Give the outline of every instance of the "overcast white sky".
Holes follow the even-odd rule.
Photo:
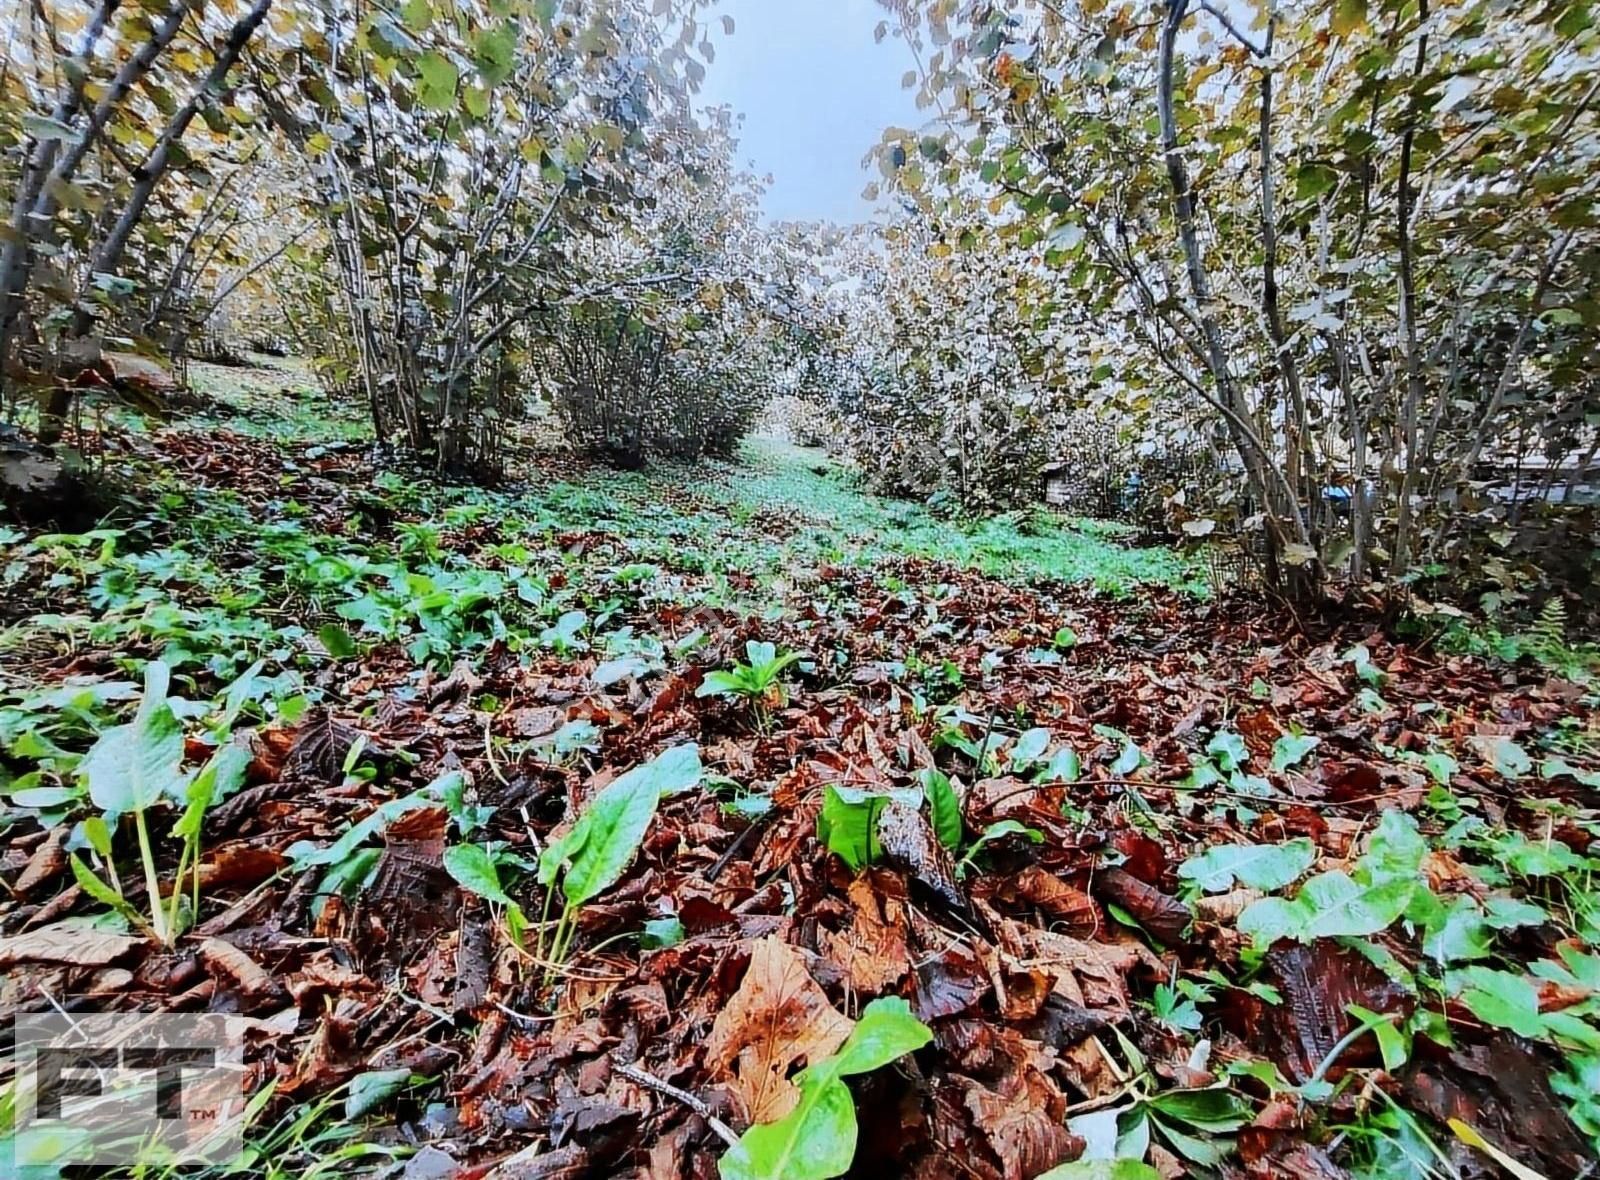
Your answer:
[[[706,105],[728,104],[745,115],[739,156],[757,172],[774,177],[764,205],[769,220],[826,219],[842,223],[869,220],[873,209],[859,194],[875,174],[861,170],[861,157],[878,141],[885,126],[919,127],[925,120],[910,91],[900,89],[901,76],[915,64],[905,44],[892,36],[875,45],[873,28],[888,15],[871,0],[719,0],[710,19],[716,55],[699,99]],[[733,37],[724,37],[718,20],[725,12],[737,25]]]

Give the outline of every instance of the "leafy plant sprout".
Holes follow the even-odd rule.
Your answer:
[[[749,703],[760,727],[764,730],[768,727],[771,709],[787,704],[787,694],[779,678],[785,669],[803,658],[802,653],[789,651],[779,654],[775,645],[769,642],[750,640],[745,645],[746,663],[735,663],[730,669],[709,671],[696,693],[697,697],[741,697]]]

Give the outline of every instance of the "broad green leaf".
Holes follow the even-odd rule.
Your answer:
[[[1415,879],[1398,878],[1364,886],[1343,872],[1329,872],[1309,879],[1294,899],[1267,898],[1252,904],[1238,917],[1237,929],[1263,947],[1285,937],[1306,943],[1320,937],[1361,937],[1381,932],[1404,913],[1418,884]]]
[[[1308,735],[1284,734],[1274,744],[1270,766],[1273,771],[1283,772],[1299,764],[1314,749],[1320,744],[1321,738]]]
[[[1226,1086],[1214,1086],[1201,1089],[1172,1090],[1158,1095],[1148,1101],[1149,1108],[1193,1127],[1220,1134],[1237,1130],[1248,1124],[1252,1117],[1252,1109]]]
[[[474,64],[488,86],[496,86],[507,80],[511,75],[515,67],[517,40],[515,29],[509,23],[503,23],[490,28],[477,30],[471,36],[471,50]]]
[[[1502,777],[1515,782],[1530,774],[1534,767],[1533,760],[1518,742],[1503,736],[1480,736],[1469,739],[1469,743]]]
[[[360,1119],[376,1109],[406,1086],[411,1076],[411,1071],[403,1068],[368,1072],[357,1075],[350,1083],[349,1091],[344,1106],[344,1118],[351,1120]]]
[[[1375,1012],[1357,1004],[1349,1004],[1346,1010],[1372,1032],[1378,1043],[1385,1070],[1391,1073],[1397,1072],[1405,1063],[1409,1055],[1410,1049],[1405,1036],[1396,1025],[1395,1016]]]
[[[1316,860],[1317,848],[1309,838],[1298,838],[1281,844],[1267,845],[1225,845],[1214,847],[1203,854],[1185,862],[1178,870],[1179,878],[1192,881],[1205,892],[1218,894],[1234,887],[1235,882],[1250,888],[1272,891],[1286,887],[1305,873]]]
[[[924,1046],[932,1040],[932,1032],[912,1014],[908,1001],[900,997],[889,997],[876,1000],[867,1005],[853,1030],[835,1056],[832,1076],[848,1076],[872,1071]]]
[[[860,1019],[837,1053],[802,1070],[794,1079],[802,1094],[796,1107],[780,1121],[752,1126],[718,1163],[722,1180],[827,1180],[847,1172],[853,1160],[858,1131],[851,1092],[841,1078],[878,1069],[931,1042],[932,1032],[912,1015],[908,1001],[894,997],[875,1000],[864,1009]]]
[[[832,852],[841,857],[853,871],[859,871],[876,860],[879,852],[876,833],[877,818],[890,799],[887,795],[864,796],[853,801],[838,787],[831,785],[825,788],[823,804],[817,820],[817,838]]]
[[[1078,782],[1082,777],[1082,766],[1080,757],[1072,748],[1064,746],[1055,750],[1046,764],[1035,777],[1035,781],[1046,783],[1053,782]]]
[[[1242,736],[1232,731],[1224,730],[1214,735],[1207,745],[1206,752],[1224,773],[1232,773],[1242,769],[1248,764],[1250,756]]]
[[[436,51],[428,50],[416,60],[417,78],[417,97],[422,106],[435,111],[448,111],[453,107],[459,74],[455,65]]]
[[[963,840],[964,832],[961,804],[948,777],[937,769],[929,768],[920,772],[918,778],[930,806],[931,825],[940,842],[947,848],[953,851],[959,850]]]
[[[369,815],[349,828],[333,844],[321,849],[309,842],[297,842],[287,850],[295,872],[319,865],[339,865],[396,818],[410,811],[427,806],[433,801],[425,789],[402,798],[385,802]]]
[[[1446,904],[1436,902],[1425,923],[1422,951],[1441,965],[1487,957],[1492,952],[1492,932],[1478,903],[1468,896],[1456,896]]]
[[[743,695],[748,691],[749,685],[745,678],[736,673],[723,670],[714,670],[707,673],[696,692],[696,697]]]
[[[567,836],[547,847],[539,862],[539,879],[549,885],[563,864],[567,867],[561,886],[569,902],[581,905],[616,883],[633,859],[663,796],[685,790],[699,781],[702,771],[697,747],[690,744],[673,748],[626,773],[607,785],[591,800]]]
[[[1093,728],[1096,734],[1120,743],[1119,753],[1111,766],[1112,773],[1119,777],[1128,777],[1144,766],[1148,765],[1150,760],[1128,734],[1111,726],[1098,724]]]
[[[185,811],[173,830],[173,836],[186,839],[199,839],[206,812],[214,805],[236,792],[243,783],[252,758],[250,751],[241,746],[230,744],[219,749],[195,777],[188,789]]]
[[[337,660],[349,659],[357,653],[358,647],[355,640],[348,631],[334,623],[328,623],[319,628],[316,634],[319,641],[332,659]]]
[[[1403,812],[1392,809],[1384,812],[1359,863],[1360,871],[1367,881],[1376,882],[1394,878],[1415,879],[1428,852],[1427,841],[1421,834],[1415,819]]]
[[[1330,23],[1332,31],[1336,36],[1348,36],[1367,25],[1367,0],[1334,0],[1332,15]]]
[[[641,944],[642,949],[660,949],[673,947],[684,941],[687,934],[682,922],[676,915],[662,918],[647,920],[643,925]]]
[[[145,666],[145,692],[134,721],[104,731],[77,768],[78,775],[86,781],[92,801],[105,812],[120,815],[146,809],[166,795],[179,799],[180,771],[184,747],[182,728],[166,699],[170,673],[166,664],[153,660]]]
[[[1539,1010],[1538,990],[1528,978],[1508,972],[1480,966],[1471,966],[1446,974],[1446,987],[1480,1020],[1495,1027],[1506,1028],[1524,1037],[1538,1038],[1547,1031]]]
[[[1023,733],[1017,738],[1008,755],[1011,768],[1015,772],[1030,766],[1041,759],[1048,747],[1051,736],[1049,730],[1041,727],[1031,729]]]
[[[472,893],[503,905],[514,905],[514,901],[506,894],[500,881],[497,867],[493,858],[484,847],[476,844],[460,844],[447,848],[442,857],[444,868],[461,887]]]

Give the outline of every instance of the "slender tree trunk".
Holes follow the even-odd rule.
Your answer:
[[[1176,39],[1189,7],[1189,0],[1168,0],[1160,37],[1157,97],[1163,153],[1174,200],[1179,236],[1205,349],[1205,359],[1218,391],[1218,402],[1229,410],[1223,417],[1236,450],[1244,464],[1250,488],[1262,506],[1267,526],[1267,560],[1269,581],[1278,583],[1278,562],[1285,540],[1285,523],[1294,539],[1309,548],[1309,536],[1300,512],[1297,493],[1289,488],[1285,497],[1275,493],[1274,486],[1281,482],[1281,472],[1269,474],[1270,457],[1260,454],[1252,444],[1248,425],[1254,419],[1247,399],[1231,375],[1227,351],[1213,305],[1213,297],[1200,248],[1194,200],[1180,146],[1173,91]]]
[[[76,141],[56,160],[59,142],[41,157],[44,167],[23,179],[14,203],[7,242],[0,250],[0,359],[9,355],[16,322],[21,312],[31,266],[34,241],[53,239],[52,219],[59,208],[58,187],[69,183],[132,87],[144,77],[181,28],[189,11],[189,0],[173,0],[150,37],[118,71],[107,91],[97,102]],[[81,89],[76,103],[81,104]]]
[[[245,17],[234,25],[203,82],[194,95],[173,117],[135,175],[135,184],[125,207],[91,259],[90,274],[116,274],[130,238],[142,218],[155,189],[170,163],[171,153],[208,97],[225,82],[226,76],[270,10],[272,0],[258,0]],[[71,396],[70,388],[59,386],[52,388],[41,411],[39,438],[49,444],[61,436]],[[68,341],[83,338],[95,324],[85,298],[79,297],[67,335]]]

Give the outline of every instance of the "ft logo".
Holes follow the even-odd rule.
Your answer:
[[[0,1148],[0,1175],[26,1176],[29,1170],[78,1165],[149,1163],[224,1163],[237,1156],[242,1146],[244,1105],[243,1019],[209,1014],[53,1013],[17,1015],[9,1056],[15,1082],[14,1123],[8,1145]]]

